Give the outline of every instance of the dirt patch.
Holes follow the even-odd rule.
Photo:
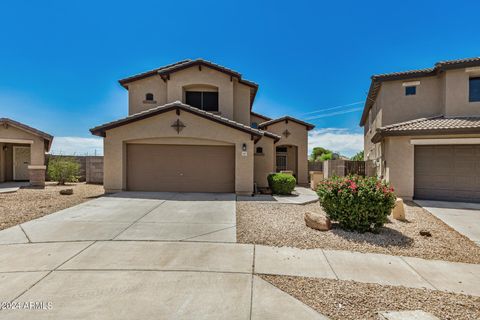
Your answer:
[[[422,310],[433,314],[441,319],[469,320],[480,319],[480,298],[471,296],[426,289],[413,289],[409,288],[358,283],[351,281],[344,281],[298,277],[261,275],[263,279],[269,282],[308,305],[322,314],[333,319],[378,319],[376,312],[383,311]]]
[[[97,185],[81,183],[69,184],[66,186],[58,186],[54,183],[47,183],[45,189],[37,189],[23,188],[14,193],[0,194],[0,230],[34,219],[41,217],[46,215],[78,204],[100,196],[104,194],[104,190],[102,185]],[[60,195],[59,191],[63,189],[73,189],[73,195]]]
[[[480,263],[480,247],[448,226],[425,210],[414,203],[406,201],[405,206],[407,222],[403,222],[392,219],[381,230],[378,234],[349,232],[341,229],[334,223],[332,230],[325,232],[319,231],[306,227],[303,216],[306,211],[322,211],[319,202],[303,206],[254,202],[237,202],[237,241],[241,243],[250,243],[274,246],[287,246],[307,249],[316,248],[378,253],[397,255],[471,263]],[[432,236],[426,237],[420,235],[420,230],[428,230]]]

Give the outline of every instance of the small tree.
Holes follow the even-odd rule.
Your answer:
[[[56,158],[50,158],[48,165],[48,174],[50,178],[55,181],[58,181],[58,185],[65,185],[66,182],[78,182],[80,169],[80,165],[74,158],[62,157],[58,157]]]
[[[352,157],[351,160],[358,161],[363,161],[364,159],[364,151],[361,151],[359,152]]]
[[[317,157],[317,161],[321,161],[332,160],[334,158],[334,154],[330,152],[331,153],[326,153],[322,154],[318,159]]]
[[[313,161],[324,161],[319,159],[321,158],[324,154],[330,154],[333,152],[329,150],[322,147],[314,147],[310,156],[310,159]]]

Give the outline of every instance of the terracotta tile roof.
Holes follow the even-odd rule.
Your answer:
[[[51,146],[54,137],[51,135],[39,130],[19,122],[8,118],[0,118],[0,125],[10,125],[14,127],[16,127],[22,130],[27,131],[38,136],[39,136],[45,140],[45,148],[47,152],[48,152]]]
[[[205,66],[213,69],[227,74],[238,79],[239,82],[245,84],[251,88],[251,95],[250,100],[252,107],[258,88],[258,84],[248,80],[242,78],[242,74],[238,72],[228,68],[203,59],[196,59],[194,60],[188,59],[171,64],[167,65],[145,72],[141,73],[119,80],[119,82],[124,88],[128,88],[128,83],[134,81],[152,76],[157,75],[161,76],[165,81],[169,78],[169,74],[178,71],[194,66]]]
[[[434,76],[446,70],[471,67],[480,66],[480,57],[474,57],[472,58],[460,59],[454,60],[442,61],[435,63],[434,67],[430,68],[406,71],[373,75],[371,78],[371,85],[365,102],[365,106],[360,121],[360,126],[364,125],[369,111],[375,102],[382,83],[383,81],[406,80],[430,76]]]
[[[262,130],[252,128],[246,125],[220,116],[182,103],[179,100],[174,102],[152,108],[129,116],[118,120],[103,124],[94,128],[90,129],[90,132],[95,135],[105,137],[105,131],[137,121],[157,115],[166,112],[173,110],[182,110],[225,125],[251,134],[259,137],[266,136],[274,139],[278,141],[281,137],[275,134]]]
[[[307,130],[311,130],[316,126],[314,125],[295,118],[288,116],[284,116],[282,117],[263,122],[258,125],[259,128],[268,127],[269,125],[283,121],[290,121],[298,123],[307,127]]]
[[[379,142],[384,136],[407,135],[429,134],[468,133],[480,133],[480,117],[446,117],[442,115],[426,118],[422,118],[386,126],[377,129],[377,132],[372,139],[373,142]]]

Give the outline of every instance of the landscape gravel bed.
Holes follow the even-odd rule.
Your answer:
[[[461,262],[472,263],[480,263],[480,247],[470,240],[452,229],[427,211],[412,202],[405,201],[406,221],[404,222],[392,219],[384,226],[378,234],[350,232],[342,230],[334,223],[330,231],[319,231],[306,227],[303,214],[308,211],[322,212],[318,202],[302,206],[298,205],[280,204],[274,203],[239,201],[237,205],[237,242],[258,244],[274,246],[286,246],[306,249],[313,248],[379,253]],[[426,237],[420,235],[420,230],[428,230],[432,236]]]
[[[440,319],[471,320],[480,319],[480,297],[476,297],[433,290],[378,285],[336,280],[283,276],[260,275],[262,278],[316,310],[320,313],[334,320],[363,319],[377,319],[377,311],[421,310],[432,313]]]
[[[0,194],[0,230],[41,217],[48,214],[67,208],[103,195],[104,191],[103,186],[99,185],[80,183],[72,183],[65,186],[59,186],[55,183],[49,182],[44,189],[22,188],[14,193],[10,193]],[[59,191],[65,189],[73,189],[73,195],[60,195]]]

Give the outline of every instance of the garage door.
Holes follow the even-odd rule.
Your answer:
[[[187,145],[164,145],[142,144],[127,144],[127,189],[133,191],[161,191],[184,192],[235,192],[235,157],[234,146],[209,146]]]
[[[480,145],[446,145],[444,146],[415,146],[415,184],[414,186],[415,198],[420,199],[425,199],[453,201],[480,202]]]

